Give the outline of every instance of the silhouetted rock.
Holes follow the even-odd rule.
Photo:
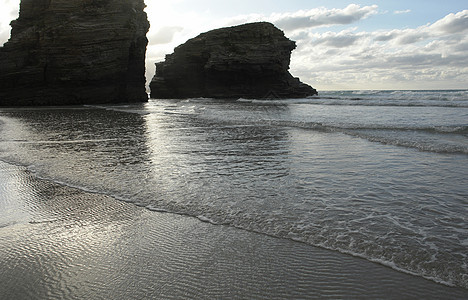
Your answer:
[[[291,51],[296,48],[296,44],[284,36],[283,32],[270,23],[260,22],[213,30],[198,36],[177,47],[172,55],[167,55],[165,62],[156,63],[156,73],[150,85],[152,98],[185,98],[194,97],[227,98],[298,98],[317,94],[316,90],[293,77],[288,71],[290,62]]]
[[[58,105],[147,101],[147,94],[145,88],[145,55],[147,43],[146,35],[149,25],[144,8],[144,0],[21,0],[19,18],[11,23],[12,27],[11,38],[0,50],[0,105]]]

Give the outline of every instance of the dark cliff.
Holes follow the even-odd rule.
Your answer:
[[[12,30],[10,39],[0,50],[0,105],[60,105],[148,101],[145,87],[145,55],[148,42],[146,36],[149,26],[146,14],[144,0],[21,0],[19,19],[11,22]]]
[[[316,94],[316,90],[293,77],[289,72],[291,52],[297,45],[286,37],[283,32],[270,23],[260,22],[225,28],[210,31],[190,40],[176,48],[173,54],[167,55],[165,61],[156,64],[156,73],[150,85],[152,98],[179,98],[198,97],[221,98],[297,98],[309,96]]]

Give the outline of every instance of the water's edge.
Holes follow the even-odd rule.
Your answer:
[[[17,162],[9,161],[0,158],[1,162],[21,168],[24,172],[29,172],[38,179],[62,186],[78,190],[86,193],[110,197],[116,200],[131,204],[145,209],[149,211],[157,213],[174,215],[191,218],[203,223],[207,223],[214,226],[224,226],[276,239],[285,240],[296,243],[304,244],[308,246],[327,251],[330,251],[353,257],[391,269],[398,272],[427,280],[434,283],[443,285],[452,288],[465,289],[449,282],[448,282],[432,277],[425,276],[398,267],[391,263],[380,260],[371,259],[362,255],[355,253],[332,248],[328,248],[324,246],[311,244],[304,241],[292,238],[278,236],[255,230],[253,230],[227,223],[219,223],[200,215],[193,215],[182,212],[176,212],[150,206],[142,206],[130,199],[127,199],[100,191],[92,190],[84,187],[66,183],[62,181],[58,181],[46,176],[41,176],[35,169]]]

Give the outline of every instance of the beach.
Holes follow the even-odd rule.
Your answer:
[[[156,212],[114,199],[108,196],[87,192],[39,179],[26,168],[0,162],[0,261],[1,299],[295,299],[351,298],[358,299],[405,299],[413,298],[436,299],[463,299],[468,295],[466,290],[438,284],[422,278],[401,273],[380,265],[359,258],[285,239],[281,239],[224,226],[217,226],[192,217]]]
[[[243,2],[146,1],[142,0],[30,1],[6,0],[0,20],[0,252],[0,300],[95,299],[468,299],[468,97],[467,80],[468,10],[456,0],[439,5],[422,1],[355,4],[330,1],[319,7],[309,1]]]
[[[313,98],[276,100],[240,99],[235,100],[197,99],[173,100],[152,99],[144,104],[90,105],[63,107],[0,108],[0,235],[1,285],[8,298],[128,298],[265,299],[304,298],[439,298],[458,299],[467,297],[468,183],[466,172],[468,148],[466,116],[468,112],[467,91],[332,91]]]

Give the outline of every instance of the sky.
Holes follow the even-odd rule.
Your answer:
[[[318,90],[416,89],[468,89],[468,0],[420,0],[352,1],[330,0],[326,1],[286,0],[237,0],[233,1],[205,0],[146,0],[148,17],[151,25],[148,35],[149,43],[147,51],[147,79],[151,79],[155,71],[154,63],[164,60],[165,55],[171,53],[175,47],[203,32],[218,28],[259,21],[269,21],[284,31],[286,36],[297,42],[297,49],[293,51],[290,72]],[[0,0],[3,4],[0,13],[0,45],[8,39],[10,30],[9,22],[18,16],[19,0]]]

